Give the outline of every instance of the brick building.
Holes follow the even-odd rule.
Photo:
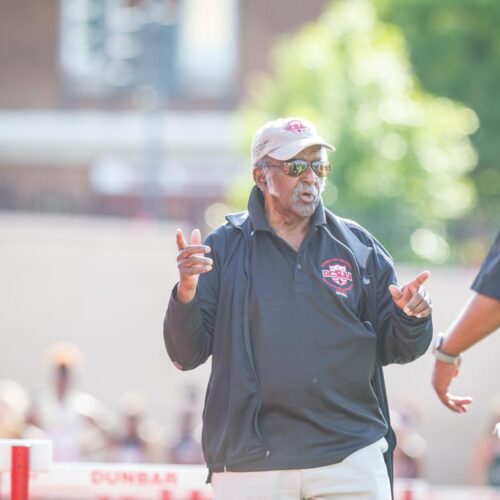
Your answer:
[[[276,0],[82,0],[0,0],[0,209],[132,216],[151,215],[197,219],[208,204],[223,199],[225,190],[245,168],[248,160],[240,146],[237,115],[238,106],[244,100],[246,81],[256,71],[270,71],[269,54],[272,43],[281,34],[291,32],[320,15],[329,1]]]

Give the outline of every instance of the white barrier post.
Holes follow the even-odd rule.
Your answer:
[[[11,477],[10,486],[10,494],[11,500],[28,500],[29,496],[29,477],[30,471],[43,472],[49,471],[52,463],[52,443],[48,440],[2,440],[0,442],[0,472],[10,472]]]
[[[394,486],[394,496],[395,500],[428,500],[430,496],[430,488],[427,482],[422,479],[412,479],[396,478]]]

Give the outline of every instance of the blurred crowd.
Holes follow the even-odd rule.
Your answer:
[[[415,479],[426,477],[425,464],[427,449],[427,443],[419,431],[420,425],[418,408],[411,404],[399,404],[392,408],[390,412],[391,424],[396,434],[398,443],[394,453],[394,474],[396,478]],[[492,398],[490,402],[491,419],[484,427],[482,435],[468,460],[467,477],[464,478],[466,483],[477,486],[483,486],[500,487],[500,394]]]
[[[92,395],[77,389],[75,379],[76,369],[81,363],[81,353],[76,346],[64,343],[55,345],[49,350],[50,378],[49,388],[40,393],[31,395],[16,381],[9,379],[0,379],[0,439],[50,439],[53,444],[54,461],[67,462],[91,461],[95,462],[138,463],[204,464],[204,459],[197,431],[199,422],[197,393],[195,388],[187,387],[178,409],[175,433],[169,440],[163,426],[148,414],[146,397],[136,392],[128,392],[119,397],[118,411],[113,411]],[[394,473],[397,478],[415,479],[425,477],[426,442],[419,431],[420,427],[418,409],[408,405],[398,404],[391,409],[391,422],[397,436],[398,444],[394,456]],[[492,402],[492,421],[471,460],[469,482],[479,485],[500,486],[500,441],[497,435],[500,431],[497,423],[500,419],[500,398]]]
[[[65,343],[52,346],[48,353],[51,379],[48,389],[38,394],[30,395],[18,382],[8,379],[0,379],[0,439],[50,439],[53,444],[53,457],[55,461],[68,462],[90,461],[97,462],[204,464],[200,441],[196,438],[197,414],[197,395],[194,389],[188,388],[179,409],[176,433],[172,439],[168,439],[163,426],[148,414],[146,398],[141,394],[136,392],[125,393],[120,398],[118,411],[112,411],[92,395],[76,388],[75,376],[76,368],[81,362],[81,353],[76,346]]]

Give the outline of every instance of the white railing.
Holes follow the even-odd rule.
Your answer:
[[[42,440],[25,441],[17,440],[0,440],[0,500],[66,500],[213,500],[211,487],[206,484],[207,470],[205,466],[136,464],[86,463],[52,463],[51,442]],[[462,486],[447,486],[431,485],[423,480],[397,480],[395,486],[395,500],[500,500],[500,490]]]

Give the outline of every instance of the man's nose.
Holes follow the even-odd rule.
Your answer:
[[[307,169],[303,172],[302,176],[302,180],[307,183],[312,184],[316,182],[317,177],[313,170],[312,171],[311,165],[308,165]]]

